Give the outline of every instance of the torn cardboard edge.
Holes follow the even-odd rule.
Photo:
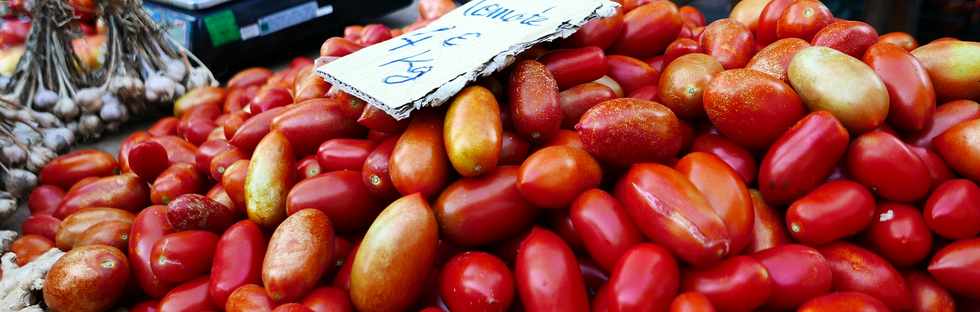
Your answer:
[[[618,3],[605,0],[600,0],[599,5],[585,18],[577,21],[573,20],[565,20],[554,31],[545,34],[536,39],[519,43],[494,56],[477,68],[461,73],[440,86],[430,90],[422,97],[406,103],[389,106],[352,85],[346,83],[327,72],[325,65],[339,58],[333,57],[322,57],[316,60],[315,67],[318,74],[331,85],[339,87],[344,91],[367,102],[371,105],[384,111],[395,119],[400,120],[408,118],[413,111],[426,107],[435,107],[447,102],[470,83],[495,73],[505,68],[513,63],[518,55],[538,44],[569,37],[590,21],[614,15],[619,7]],[[388,40],[395,40],[412,33],[408,33]],[[428,29],[425,27],[417,31]]]

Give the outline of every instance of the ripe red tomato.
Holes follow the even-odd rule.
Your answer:
[[[507,93],[510,100],[510,116],[517,132],[529,140],[538,142],[550,139],[560,129],[562,116],[558,85],[556,80],[544,65],[535,61],[527,60],[515,65],[507,87]]]
[[[658,311],[667,309],[678,292],[680,281],[680,274],[678,265],[669,251],[655,244],[645,243],[636,245],[625,252],[616,264],[613,270],[608,283],[602,287],[596,299],[595,306],[604,308],[595,310],[604,311],[626,311],[649,310]]]
[[[708,153],[718,157],[738,173],[738,174],[746,184],[752,184],[756,177],[757,171],[757,166],[755,158],[751,153],[723,136],[707,132],[696,137],[693,142],[690,151]]]
[[[956,311],[956,305],[953,297],[948,291],[936,282],[936,280],[926,273],[912,271],[905,274],[905,278],[911,292],[911,296],[913,301],[913,311],[920,311],[952,312]]]
[[[298,183],[291,189],[286,197],[286,212],[291,215],[308,208],[317,209],[325,213],[339,232],[352,232],[366,228],[383,208],[383,202],[377,200],[363,182],[361,173],[357,171],[343,170],[325,173]]]
[[[783,223],[784,218],[764,201],[762,194],[756,190],[750,190],[754,211],[754,219],[752,239],[747,251],[756,252],[764,250],[791,242]]]
[[[871,223],[875,212],[875,200],[873,195],[863,186],[857,183],[845,180],[839,180],[826,183],[794,202],[786,212],[786,223],[792,237],[801,242],[811,245],[821,245],[859,233]]]
[[[862,57],[867,49],[878,41],[878,33],[872,26],[866,23],[858,21],[853,21],[843,20],[834,22],[819,30],[812,39],[811,43],[816,46],[824,46],[832,48],[845,53],[856,58]]]
[[[515,295],[513,276],[503,261],[490,254],[482,252],[466,252],[453,257],[446,263],[441,272],[440,287],[441,297],[450,309],[461,311],[507,311],[513,302]]]
[[[771,144],[804,116],[805,109],[799,97],[788,84],[763,73],[747,69],[734,69],[717,74],[707,85],[704,92],[704,106],[709,118],[721,133],[738,143],[749,148],[762,149]]]
[[[951,239],[966,239],[974,237],[980,232],[980,187],[971,181],[963,179],[946,181],[936,188],[926,201],[923,211],[925,222],[931,230],[940,236]]]
[[[243,220],[229,227],[217,242],[211,269],[208,291],[210,301],[217,307],[225,307],[229,297],[234,290],[246,284],[255,284],[261,282],[261,270],[263,259],[266,253],[267,241],[259,225],[249,220]]]
[[[766,307],[779,310],[786,310],[795,308],[811,299],[826,294],[832,290],[832,273],[826,259],[815,249],[802,245],[788,244],[761,251],[752,255],[767,271],[772,282],[772,293],[766,303]]]
[[[593,46],[574,49],[557,50],[549,53],[540,58],[539,61],[546,66],[558,83],[559,89],[564,90],[579,84],[590,82],[600,78],[606,74],[607,70],[606,56],[602,49]]]
[[[784,82],[789,83],[787,71],[792,59],[799,51],[811,46],[808,42],[798,38],[784,38],[776,41],[758,51],[749,61],[745,67],[754,70],[768,74]],[[774,3],[781,0],[775,0],[771,3]]]
[[[980,298],[980,288],[976,282],[980,276],[980,243],[980,239],[970,239],[955,242],[937,251],[930,263],[928,269],[929,273],[945,288],[959,295],[965,296],[974,299]]]
[[[705,295],[718,310],[725,311],[751,311],[763,305],[771,296],[772,282],[770,276],[766,269],[759,261],[747,256],[736,256],[712,266],[698,269],[691,269],[684,274],[682,285],[683,291],[696,291]]]
[[[566,146],[552,146],[540,150],[529,156],[521,166],[518,174],[517,187],[526,200],[540,207],[556,209],[566,207],[584,191],[598,186],[602,178],[602,171],[598,163],[586,152],[580,149]]]
[[[890,108],[888,120],[890,124],[903,130],[911,132],[921,131],[931,124],[935,110],[936,102],[935,93],[932,82],[925,68],[909,53],[900,47],[885,43],[879,43],[871,46],[864,55],[863,59],[876,73],[885,85],[890,95]]]
[[[555,311],[589,311],[589,305],[584,281],[574,254],[559,236],[548,230],[535,227],[524,239],[520,245],[515,262],[515,279],[518,292],[525,311],[532,312]]]
[[[914,202],[926,196],[929,192],[932,181],[928,169],[919,157],[915,154],[900,140],[892,135],[880,130],[874,130],[858,137],[852,142],[846,157],[847,173],[857,181],[868,187],[876,194],[886,199],[901,202]]]
[[[565,41],[569,45],[575,47],[584,47],[593,46],[604,50],[612,46],[622,33],[625,26],[623,14],[618,10],[613,16],[608,17],[591,21],[582,26],[579,30]]]
[[[151,265],[153,272],[165,282],[177,284],[188,281],[207,272],[210,268],[218,238],[215,234],[205,231],[184,231],[166,235],[156,242],[151,253]]]
[[[599,160],[617,166],[623,167],[642,162],[662,161],[675,156],[682,146],[681,133],[681,123],[670,109],[655,102],[633,99],[615,99],[598,104],[587,111],[582,117],[576,128],[588,152]],[[639,145],[635,142],[647,142]]]
[[[827,260],[833,273],[833,279],[834,289],[838,291],[853,291],[865,293],[879,300],[893,310],[903,310],[911,306],[908,287],[905,281],[893,266],[884,259],[870,251],[849,243],[839,242],[819,248],[820,252]]]
[[[810,114],[787,131],[774,143],[761,162],[759,174],[759,189],[768,203],[780,205],[789,203],[819,186],[829,175],[846,150],[849,139],[848,131],[827,111],[819,111]]]
[[[755,52],[755,45],[751,30],[745,25],[737,21],[730,19],[722,19],[713,22],[706,27],[700,38],[700,45],[707,54],[712,56],[719,61],[725,69],[732,69],[744,67]]]
[[[932,147],[934,139],[956,125],[969,120],[980,118],[980,105],[976,102],[968,100],[957,100],[938,106],[932,120],[920,131],[911,135],[906,141],[913,145],[924,147]]]
[[[776,37],[780,39],[792,37],[810,41],[816,33],[834,21],[834,17],[829,9],[819,1],[813,0],[799,0],[787,7],[779,18],[776,25]]]
[[[668,107],[679,117],[690,120],[702,118],[706,112],[703,103],[703,96],[706,87],[715,75],[723,71],[722,65],[714,58],[708,55],[700,53],[693,53],[679,57],[667,65],[660,78],[658,85],[658,97],[661,103]]]
[[[754,211],[750,195],[745,184],[734,170],[717,157],[710,154],[693,152],[676,162],[675,169],[687,178],[704,196],[713,210],[725,223],[731,243],[729,247],[731,253],[738,253],[748,245],[753,231],[754,217]]]
[[[860,292],[837,292],[812,299],[799,308],[798,312],[829,312],[842,311],[865,312],[887,312],[891,310],[886,305],[876,298]]]
[[[629,93],[645,86],[657,84],[660,72],[648,64],[636,58],[622,55],[610,55],[607,57],[608,71],[608,76],[617,82],[622,88],[624,92]]]
[[[865,235],[869,247],[897,266],[911,266],[918,263],[927,257],[932,249],[933,236],[921,214],[917,208],[900,204],[884,203],[879,204],[874,218]]]
[[[618,259],[633,246],[642,242],[643,237],[622,206],[613,196],[599,189],[592,189],[582,193],[572,204],[569,214],[575,230],[581,238],[587,251],[605,271],[612,272]]]
[[[640,6],[628,12],[624,17],[624,27],[621,36],[612,48],[613,53],[643,58],[661,54],[670,42],[674,41],[682,26],[682,21],[677,8],[673,3],[666,1],[654,1],[654,2]]]

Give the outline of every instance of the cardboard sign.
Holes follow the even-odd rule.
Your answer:
[[[420,29],[366,48],[323,65],[318,65],[316,70],[326,81],[400,119],[407,118],[413,110],[428,106],[437,106],[449,100],[469,83],[481,77],[487,76],[511,64],[517,55],[536,44],[570,36],[587,22],[614,14],[619,4],[608,0],[473,0]]]

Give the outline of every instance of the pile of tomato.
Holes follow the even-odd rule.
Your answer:
[[[661,1],[624,1],[617,15],[588,23],[572,37],[524,52],[511,68],[470,85],[441,107],[421,109],[401,122],[328,84],[314,73],[311,60],[299,58],[280,73],[257,67],[240,72],[224,86],[192,90],[175,104],[174,115],[126,138],[117,157],[97,150],[76,151],[49,162],[28,202],[32,213],[13,249],[22,264],[53,246],[68,252],[49,272],[43,288],[44,301],[53,311],[99,311],[122,305],[134,311],[759,311],[950,311],[977,308],[980,291],[980,103],[980,43],[944,38],[921,46],[904,32],[881,35],[866,23],[835,19],[825,5],[813,0],[744,0],[726,18],[707,24],[696,8]],[[348,27],[344,37],[329,38],[320,49],[324,62],[422,26],[455,7],[451,1],[420,1],[420,21],[402,30],[373,25]]]

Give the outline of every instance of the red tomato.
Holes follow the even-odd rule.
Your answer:
[[[875,217],[865,233],[870,248],[874,249],[880,255],[897,266],[911,266],[917,264],[928,256],[932,248],[933,237],[922,216],[918,209],[914,207],[900,204],[885,203],[878,205]]]
[[[827,260],[833,273],[833,279],[834,289],[838,291],[852,291],[861,292],[872,296],[884,303],[891,309],[898,311],[908,308],[911,304],[908,287],[900,274],[886,260],[867,250],[849,243],[838,242],[819,248],[820,252]]]
[[[209,298],[213,305],[219,307],[225,307],[229,297],[234,290],[246,284],[253,284],[261,282],[261,269],[263,258],[266,252],[266,238],[258,224],[248,220],[243,220],[229,227],[218,241],[215,250],[212,264],[208,289]]]
[[[927,71],[912,55],[900,47],[894,45],[882,43],[871,46],[865,54],[863,59],[876,73],[885,85],[890,95],[890,108],[888,120],[890,124],[903,130],[911,132],[918,132],[928,127],[933,119],[936,103],[935,92]]]
[[[668,46],[664,54],[664,63],[669,64],[679,57],[688,54],[701,52],[700,46],[698,42],[689,38],[678,38],[669,45]]]
[[[937,187],[929,197],[924,207],[923,212],[925,222],[931,230],[940,236],[951,239],[966,239],[974,237],[980,232],[980,187],[971,181],[962,179],[948,181]]]
[[[363,130],[352,118],[346,118],[339,107],[342,103],[329,99],[312,99],[294,105],[273,119],[270,125],[270,130],[282,132],[289,140],[298,156],[305,156],[316,152],[318,146],[325,141],[336,138],[360,136]]]
[[[278,107],[282,107],[293,103],[292,96],[287,88],[277,87],[270,87],[267,85],[260,89],[253,99],[249,103],[249,110],[251,114],[255,115]]]
[[[980,288],[976,282],[980,277],[980,239],[970,239],[957,241],[937,251],[933,257],[928,267],[928,271],[938,282],[941,285],[954,293],[974,299],[980,298]]]
[[[282,305],[275,308],[272,312],[312,312],[312,310],[305,306],[297,303],[290,303]]]
[[[595,309],[599,311],[639,311],[643,310],[656,311],[667,309],[678,292],[680,281],[678,265],[669,251],[655,244],[646,243],[636,245],[625,252],[617,262],[608,282],[600,291],[595,302],[596,307],[605,307],[605,309]]]
[[[974,181],[980,181],[980,162],[976,161],[980,158],[980,119],[975,119],[958,124],[951,128],[933,140],[933,146],[949,166],[953,168],[956,172]]]
[[[386,132],[399,132],[407,126],[409,120],[397,120],[392,117],[382,110],[372,105],[367,105],[357,120],[358,124],[372,130]]]
[[[374,150],[375,146],[371,141],[354,139],[338,139],[325,140],[319,147],[316,154],[316,158],[319,163],[322,172],[327,172],[339,170],[361,170],[366,159],[370,153]]]
[[[61,220],[58,219],[50,215],[44,214],[33,214],[28,216],[21,225],[22,234],[27,235],[37,235],[45,237],[49,239],[54,240],[58,231]]]
[[[809,301],[799,308],[798,312],[832,312],[841,311],[864,312],[887,312],[891,310],[886,305],[876,298],[860,292],[836,292],[830,294],[815,298]]]
[[[858,21],[853,21],[843,20],[834,22],[819,30],[812,38],[811,43],[816,46],[824,46],[832,48],[845,53],[856,58],[862,57],[867,49],[878,41],[878,33],[872,26],[866,23]]]
[[[764,8],[771,0],[743,0],[734,5],[729,16],[729,19],[739,22],[746,27],[753,33],[757,30],[759,20],[761,13]]]
[[[717,59],[725,69],[743,68],[755,52],[755,47],[751,30],[747,26],[732,19],[721,19],[711,23],[705,28],[700,40],[700,46],[704,49],[705,53]]]
[[[443,119],[440,115],[430,114],[415,115],[407,130],[400,137],[392,150],[388,167],[392,184],[401,194],[406,195],[418,192],[427,198],[439,192],[447,183],[451,168],[445,149],[443,138]]]
[[[185,163],[177,163],[172,165],[161,173],[154,181],[150,190],[150,199],[155,204],[167,204],[183,194],[195,194],[203,192],[207,178],[202,175],[193,165]]]
[[[582,48],[562,50],[557,50],[543,56],[538,60],[547,68],[558,83],[559,89],[564,90],[576,85],[596,80],[605,75],[607,71],[606,56],[602,49],[592,46]]]
[[[605,271],[612,272],[618,259],[633,246],[643,241],[643,237],[622,206],[613,196],[599,189],[592,189],[583,193],[573,202],[569,215],[576,231],[580,235],[587,251]]]
[[[913,36],[907,33],[903,32],[891,32],[879,36],[878,43],[887,43],[895,45],[907,51],[912,51],[918,47],[918,43]]]
[[[849,175],[871,189],[878,195],[886,199],[902,202],[914,202],[928,195],[932,181],[928,169],[918,156],[911,151],[902,141],[892,135],[880,130],[874,130],[858,137],[852,142],[846,157],[846,164]]]
[[[804,40],[797,38],[784,38],[776,41],[758,51],[749,61],[744,67],[765,73],[784,82],[789,83],[787,71],[792,59],[799,51],[811,46]],[[782,0],[775,0],[771,3],[775,3]]]
[[[602,178],[602,171],[598,163],[587,153],[581,149],[565,146],[552,146],[540,150],[529,156],[521,166],[518,175],[517,188],[525,198],[533,204],[543,208],[563,208],[568,206],[578,195],[587,190],[598,186]]]
[[[770,298],[772,283],[770,276],[766,269],[759,261],[747,256],[736,256],[712,266],[701,269],[695,269],[685,272],[682,284],[683,291],[696,291],[705,295],[719,311],[751,311],[763,305]]]
[[[300,160],[296,165],[296,175],[299,181],[301,181],[312,178],[320,174],[322,171],[321,167],[318,161],[316,160],[315,155],[310,155]]]
[[[776,24],[776,37],[780,39],[785,38],[794,37],[809,41],[813,38],[816,33],[834,21],[834,18],[830,10],[820,2],[815,0],[798,0],[786,7]]]
[[[39,174],[39,180],[40,184],[48,184],[57,186],[63,189],[69,189],[77,182],[88,177],[104,177],[113,175],[118,168],[118,165],[112,155],[102,151],[96,150],[79,150],[58,157],[48,162],[41,170]]]
[[[49,215],[55,213],[58,207],[62,201],[66,193],[59,187],[52,185],[41,185],[34,188],[31,192],[28,199],[28,205],[31,215],[41,214],[45,214]]]
[[[544,210],[545,216],[545,223],[557,233],[569,246],[571,248],[576,252],[585,250],[584,244],[571,219],[567,209],[549,209]]]
[[[613,53],[643,58],[661,54],[670,42],[675,39],[682,26],[682,21],[676,6],[672,2],[662,1],[654,1],[654,2],[640,6],[626,13],[624,20],[625,25],[621,36],[612,49]]]
[[[108,207],[134,211],[144,208],[148,204],[149,192],[145,183],[132,174],[122,174],[113,176],[97,178],[92,182],[69,190],[53,216],[63,218],[85,207]]]
[[[132,148],[132,147],[141,142],[152,139],[150,135],[143,131],[135,131],[125,138],[120,144],[118,154],[117,154],[120,171],[124,173],[131,172],[129,165],[128,154]],[[168,150],[168,161],[170,157],[170,150]],[[171,134],[166,137],[173,137]]]
[[[755,36],[756,41],[761,45],[767,45],[777,40],[778,39],[776,30],[777,30],[778,21],[787,7],[796,2],[798,0],[773,0],[767,3],[759,15]]]
[[[436,19],[456,8],[456,4],[450,0],[421,0],[418,5],[420,19],[431,20]]]
[[[128,311],[133,312],[158,312],[159,301],[155,300],[147,300],[139,303],[131,307]]]
[[[786,222],[792,237],[798,241],[811,245],[819,245],[824,244],[859,233],[871,223],[875,213],[875,200],[873,195],[862,185],[846,180],[839,180],[824,184],[793,203],[789,208],[786,214]]]
[[[286,197],[286,212],[291,215],[308,208],[317,209],[325,213],[339,232],[350,232],[366,228],[383,208],[383,203],[376,199],[362,181],[361,173],[357,171],[344,170],[326,173],[303,181],[294,186]]]
[[[518,133],[532,141],[545,141],[549,139],[560,129],[562,114],[560,104],[558,84],[545,65],[531,60],[527,60],[514,65],[507,88],[507,93],[510,100],[510,116]]]
[[[905,279],[911,292],[913,304],[912,309],[916,311],[952,312],[956,311],[956,307],[954,299],[950,293],[940,285],[929,274],[915,271],[905,273]]]
[[[757,171],[757,166],[755,158],[751,153],[723,136],[711,133],[704,133],[695,138],[691,148],[691,152],[700,152],[712,154],[723,161],[738,173],[738,174],[746,184],[751,184],[755,179]]]
[[[600,268],[589,258],[579,258],[578,260],[580,269],[584,278],[587,289],[590,296],[595,296],[603,285],[605,285],[609,278],[607,273]]]
[[[201,311],[207,311],[212,309],[208,296],[208,277],[204,276],[187,282],[178,286],[166,294],[160,301],[158,310],[161,312]]]
[[[333,287],[320,287],[310,292],[301,302],[306,307],[315,312],[351,312],[353,309],[349,296],[345,290]]]
[[[362,181],[372,193],[383,198],[391,198],[396,197],[398,193],[393,184],[389,172],[389,166],[392,152],[399,138],[389,138],[380,143],[365,159],[364,164],[361,170],[362,176]]]
[[[777,212],[766,204],[760,192],[756,190],[750,190],[750,194],[752,198],[755,219],[754,219],[752,240],[747,250],[751,252],[757,252],[781,245],[791,243],[783,222],[783,217]]]
[[[233,147],[227,141],[222,139],[223,140],[210,140],[206,141],[199,146],[195,158],[195,164],[197,169],[202,172],[210,172],[210,165],[213,158],[217,155]],[[162,157],[158,156],[163,159],[166,159],[165,151],[160,145],[160,151],[162,151]]]
[[[909,146],[910,150],[919,157],[928,170],[931,177],[931,188],[933,189],[944,182],[955,178],[955,176],[943,160],[936,153],[929,149],[916,146]]]
[[[701,26],[705,26],[705,18],[703,14],[695,7],[686,5],[679,8],[678,12],[685,26],[692,26],[696,27]]]
[[[703,294],[691,291],[683,293],[674,298],[669,308],[669,312],[714,312],[715,310],[708,298]]]
[[[703,102],[703,92],[713,77],[724,70],[721,64],[714,58],[708,55],[700,53],[692,53],[678,58],[667,65],[662,74],[658,84],[658,99],[680,117],[689,120],[701,119],[705,114]]]
[[[230,78],[227,84],[227,89],[246,88],[254,86],[260,86],[266,83],[267,80],[273,75],[272,71],[266,68],[258,67],[250,67],[252,68],[247,68],[240,71]]]
[[[623,14],[618,10],[613,16],[608,17],[591,21],[582,26],[581,28],[565,41],[569,45],[575,47],[584,47],[593,46],[604,50],[612,46],[622,33],[625,26]]]
[[[768,271],[772,285],[772,292],[765,307],[780,310],[787,310],[795,308],[811,299],[830,292],[832,285],[832,273],[826,259],[815,249],[802,245],[788,244],[761,251],[751,255]]]
[[[819,111],[810,114],[787,131],[774,143],[762,160],[759,173],[759,189],[768,203],[780,205],[789,203],[819,186],[831,172],[846,151],[849,138],[848,132],[839,121],[826,111]]]
[[[636,58],[622,55],[610,55],[607,57],[608,71],[608,76],[617,82],[622,88],[624,92],[628,93],[645,86],[657,84],[660,73],[648,64]]]
[[[723,219],[717,215],[701,192],[681,173],[664,165],[646,163],[634,165],[618,183],[615,194],[644,234],[655,242],[661,244],[685,261],[697,265],[711,264],[723,258],[731,252],[731,238]]]
[[[327,215],[317,209],[305,209],[291,215],[278,226],[270,238],[265,257],[262,266],[262,280],[271,299],[276,302],[290,302],[300,299],[315,287],[327,266],[332,261],[331,257],[333,252],[334,232],[331,222]]]
[[[584,113],[592,107],[602,102],[616,98],[618,97],[610,88],[602,84],[595,82],[587,82],[570,88],[560,92],[560,106],[563,113],[562,124],[563,128],[570,129],[574,129],[575,124],[577,124]]]
[[[932,147],[934,139],[956,125],[969,120],[980,118],[980,105],[976,102],[968,100],[959,100],[946,103],[937,107],[935,114],[931,121],[920,131],[910,136],[907,140],[910,144],[922,147]]]
[[[663,161],[676,155],[682,144],[680,133],[681,123],[670,109],[655,102],[633,99],[615,99],[600,103],[587,111],[575,127],[589,154],[604,162],[623,167],[642,162]],[[647,142],[643,144],[636,144],[636,142]]]
[[[490,254],[482,252],[467,252],[455,256],[446,263],[441,272],[440,293],[442,298],[450,309],[461,311],[507,311],[514,299],[514,282],[511,272],[501,260]]]
[[[515,263],[515,279],[522,305],[527,312],[553,311],[589,311],[589,304],[583,278],[580,271],[575,257],[570,248],[555,234],[545,229],[536,227],[532,229],[529,235],[521,242]]]
[[[253,284],[248,284],[240,287],[231,293],[224,308],[226,312],[271,312],[275,305],[266,293],[265,289],[260,286]]]
[[[215,234],[205,231],[184,231],[166,235],[155,244],[151,253],[151,266],[153,271],[162,281],[175,284],[184,282],[206,273],[210,267],[218,238]]]
[[[736,69],[717,74],[706,86],[703,98],[705,109],[709,118],[721,133],[740,144],[751,148],[760,149],[770,145],[775,141],[803,117],[805,109],[799,97],[788,84],[763,73],[746,69]]]
[[[512,165],[519,166],[526,158],[529,153],[530,147],[530,143],[514,133],[509,131],[505,131],[502,136],[501,154],[498,161],[498,166]]]
[[[524,199],[518,189],[518,180],[519,168],[510,166],[503,166],[490,173],[481,177],[460,179],[447,187],[438,198],[433,207],[442,232],[443,238],[463,246],[478,246],[511,238],[527,230],[533,222],[538,210]]]
[[[264,136],[269,133],[271,124],[274,118],[286,111],[286,107],[276,108],[260,113],[253,113],[252,117],[248,118],[234,133],[235,134],[229,137],[229,143],[237,147],[245,152],[252,152]]]

